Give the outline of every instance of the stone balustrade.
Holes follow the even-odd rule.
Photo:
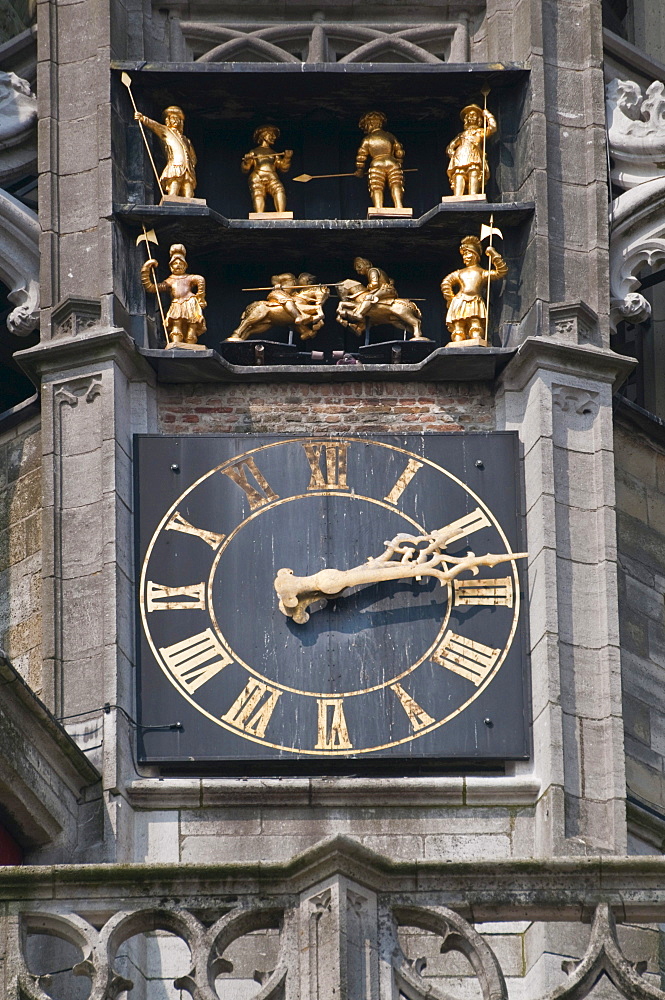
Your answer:
[[[335,998],[354,1000],[439,1000],[451,996],[482,995],[483,1000],[507,1000],[507,996],[578,1000],[609,986],[631,1000],[662,1000],[658,964],[658,932],[648,925],[665,920],[665,859],[656,857],[590,857],[488,862],[393,862],[344,837],[335,837],[286,862],[225,865],[70,865],[0,869],[0,940],[5,936],[5,996],[14,1000],[78,999],[111,1000],[132,991],[132,999],[189,995],[196,1000]],[[74,985],[65,989],[66,974]]]

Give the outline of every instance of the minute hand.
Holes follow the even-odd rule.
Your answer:
[[[477,576],[479,565],[493,567],[499,563],[527,557],[528,553],[487,554],[477,557],[472,551],[461,557],[454,557],[442,551],[451,539],[449,525],[431,534],[418,536],[400,534],[385,544],[386,548],[379,557],[370,557],[364,564],[345,570],[327,568],[309,576],[297,577],[289,567],[278,570],[274,583],[282,613],[301,624],[309,619],[309,606],[326,598],[339,595],[348,588],[391,580],[431,576],[444,583],[467,571]]]

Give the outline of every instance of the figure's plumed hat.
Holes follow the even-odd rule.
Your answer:
[[[482,245],[478,237],[471,235],[462,238],[460,245],[460,251],[465,248],[467,248],[475,252],[480,258],[482,255]]]
[[[368,112],[361,117],[358,124],[359,128],[365,130],[372,119],[376,119],[380,121],[379,128],[382,128],[387,122],[387,116],[382,112],[374,110]]]
[[[170,263],[177,259],[180,259],[186,262],[186,249],[184,245],[180,244],[173,244],[170,248]]]
[[[256,129],[253,134],[253,142],[260,143],[266,134],[271,133],[275,135],[276,139],[280,137],[280,129],[274,125],[263,125]]]
[[[475,104],[471,104],[466,106],[461,110],[460,115],[461,120],[463,121],[468,113],[472,111],[478,113],[482,118],[483,114],[483,109],[479,105]]]
[[[179,106],[170,106],[165,108],[163,112],[163,116],[164,120],[170,115],[178,117],[184,122],[185,117],[184,113]]]

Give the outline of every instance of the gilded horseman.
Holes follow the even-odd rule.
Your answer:
[[[267,302],[279,304],[292,319],[296,325],[307,322],[308,317],[301,312],[298,303],[296,284],[306,284],[310,281],[298,281],[293,273],[289,272],[271,276],[271,280],[273,287],[266,297]],[[305,279],[314,278],[309,275],[304,275]]]
[[[395,208],[402,209],[404,192],[403,171],[404,148],[393,134],[383,129],[388,119],[382,112],[370,111],[360,119],[359,126],[366,134],[356,154],[356,176],[362,176],[367,159],[369,158],[368,185],[373,205],[377,209],[383,208],[385,185],[389,186]]]
[[[323,305],[329,296],[329,286],[317,284],[316,276],[307,272],[300,273],[297,278],[291,271],[271,276],[272,286],[265,299],[250,303],[243,312],[238,326],[227,340],[240,341],[266,332],[273,327],[285,326],[294,328],[302,340],[313,338],[324,323]]]
[[[161,140],[166,158],[166,165],[160,176],[160,184],[165,195],[193,198],[196,185],[195,167],[197,160],[191,141],[183,134],[185,115],[179,106],[169,106],[163,112],[164,124],[154,121],[136,110],[134,118],[153,131]]]
[[[472,103],[461,110],[460,115],[464,128],[449,144],[446,151],[450,158],[447,174],[455,197],[481,194],[489,177],[489,169],[484,151],[487,138],[496,133],[497,124],[493,114]]]
[[[290,169],[293,150],[286,150],[282,153],[275,152],[273,146],[281,134],[277,126],[267,125],[256,129],[252,139],[258,145],[243,156],[241,163],[242,172],[250,174],[248,180],[254,211],[261,214],[265,211],[266,195],[272,196],[275,212],[286,212],[286,195],[284,186],[278,175],[278,171],[284,173]]]
[[[355,315],[359,318],[366,317],[374,305],[381,301],[387,301],[391,302],[397,298],[397,292],[392,278],[389,277],[383,269],[372,265],[370,261],[358,256],[354,261],[354,270],[362,276],[366,277],[367,283],[366,289],[350,297],[358,299],[359,303],[355,310]]]
[[[358,256],[354,261],[354,268],[359,275],[366,277],[367,286],[354,279],[348,279],[335,285],[340,299],[336,314],[338,322],[348,327],[358,336],[367,330],[367,323],[378,324],[388,324],[411,333],[411,339],[423,339],[421,324],[421,314],[417,305],[410,300],[399,297],[392,279],[381,268],[373,266],[369,260]]]

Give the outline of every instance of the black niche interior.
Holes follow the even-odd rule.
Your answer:
[[[181,242],[187,246],[189,270],[203,274],[207,280],[206,345],[218,350],[237,325],[244,307],[266,294],[241,290],[269,285],[272,273],[309,270],[325,283],[356,277],[352,259],[360,254],[388,272],[402,297],[418,299],[423,316],[423,332],[437,348],[448,342],[440,283],[445,274],[461,265],[458,248],[461,237],[478,232],[491,213],[506,238],[497,244],[512,269],[492,309],[492,342],[499,347],[505,341],[504,326],[521,318],[521,264],[529,244],[533,206],[506,200],[521,189],[524,139],[520,128],[527,98],[528,72],[518,68],[436,65],[298,67],[260,64],[190,64],[186,66],[122,66],[131,74],[137,106],[158,121],[165,106],[178,103],[186,113],[185,131],[194,144],[199,161],[197,196],[207,199],[207,206],[162,206],[129,99],[118,69],[114,73],[114,199],[116,207],[115,258],[117,317],[145,348],[163,346],[154,297],[144,296],[138,273],[146,252],[135,243],[143,225],[157,231],[161,278],[166,277],[170,243]],[[405,204],[413,208],[413,219],[367,220],[368,194],[365,180],[352,177],[297,184],[290,179],[296,174],[352,171],[362,134],[357,125],[360,115],[375,107],[388,115],[388,127],[406,147],[405,166],[418,170],[405,176]],[[482,102],[481,87],[491,86],[488,105],[498,120],[499,134],[487,143],[491,174],[487,203],[441,203],[441,197],[451,194],[446,175],[446,145],[460,130],[459,110],[469,101]],[[288,205],[295,215],[293,222],[249,221],[251,205],[247,182],[239,167],[243,153],[252,147],[253,129],[263,123],[279,124],[282,134],[276,148],[294,148],[292,169],[285,177]],[[337,300],[332,294],[325,307],[326,324],[316,338],[299,345],[302,352],[356,352],[364,342],[334,320]],[[395,327],[372,327],[369,343],[401,340],[405,334]],[[276,328],[264,338],[286,343],[288,330]],[[158,142],[150,136],[158,167],[163,163]],[[154,321],[145,324],[146,310]]]

